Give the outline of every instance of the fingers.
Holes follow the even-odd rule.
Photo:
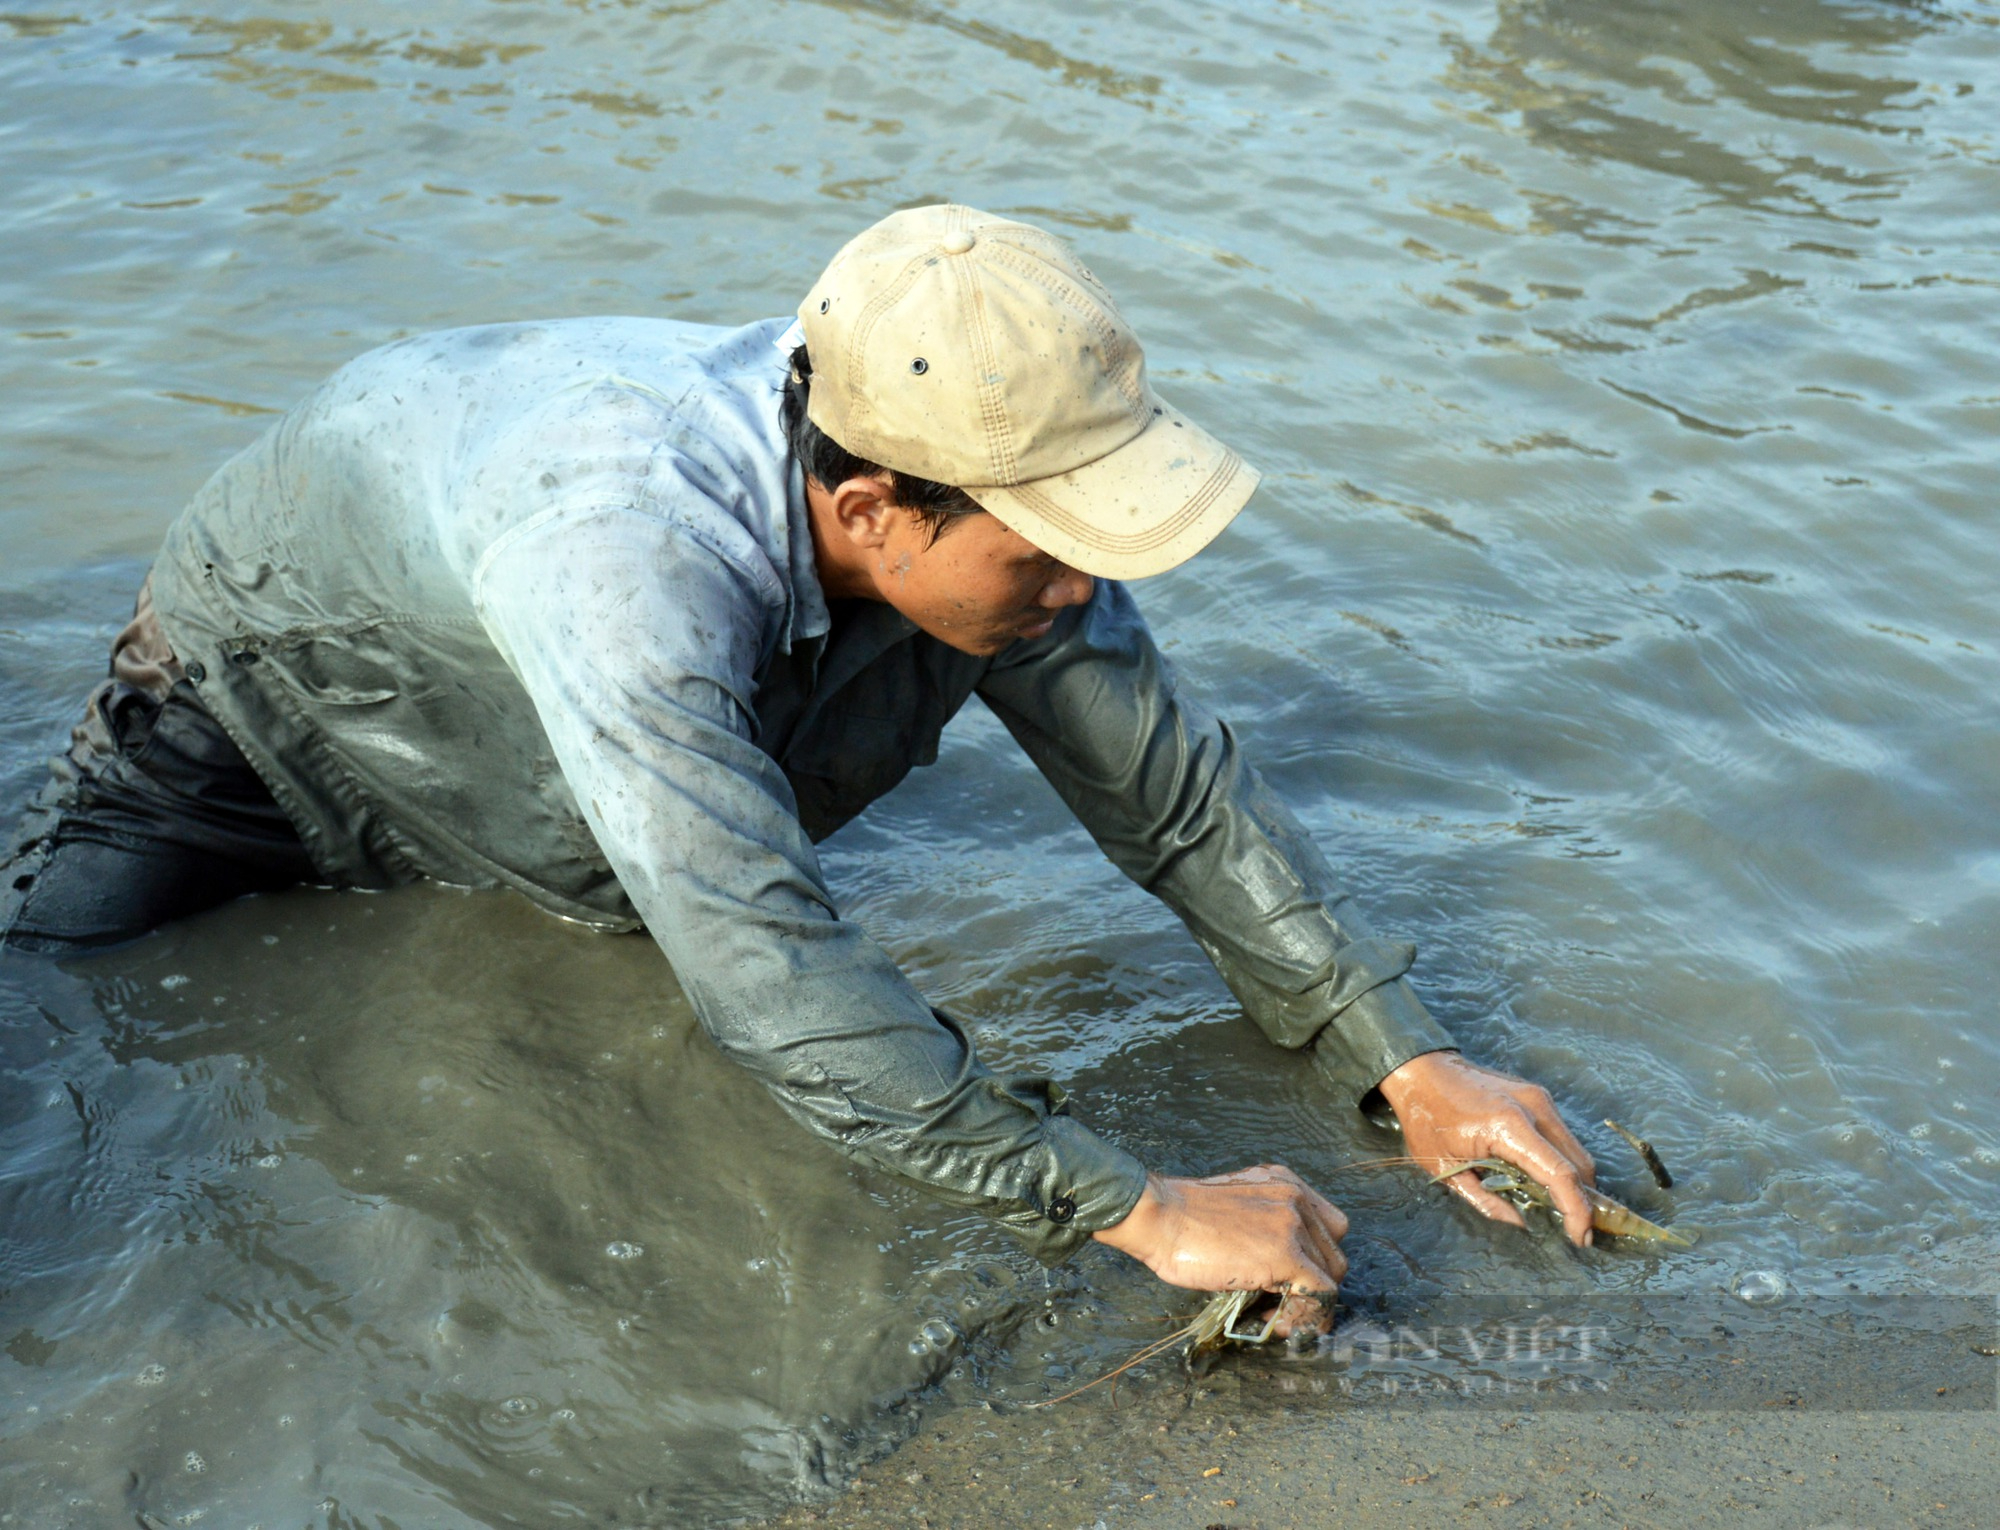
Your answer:
[[[1300,1271],[1289,1278],[1290,1287],[1295,1291],[1332,1294],[1344,1281],[1348,1273],[1348,1261],[1337,1245],[1322,1235],[1314,1240],[1308,1252],[1311,1257],[1301,1262]]]
[[[1281,1337],[1325,1333],[1331,1326],[1333,1308],[1339,1285],[1347,1274],[1347,1261],[1336,1247],[1323,1252],[1319,1259],[1300,1258],[1297,1263],[1298,1273],[1277,1286],[1282,1295],[1272,1332]]]
[[[1337,1276],[1345,1274],[1346,1263],[1337,1246],[1349,1230],[1348,1220],[1340,1210],[1294,1172],[1281,1165],[1260,1165],[1210,1177],[1200,1182],[1205,1185],[1265,1185],[1284,1192],[1303,1240],[1302,1251],[1322,1269],[1332,1270]]]
[[[1468,1170],[1450,1178],[1445,1182],[1452,1191],[1457,1194],[1482,1215],[1490,1219],[1525,1230],[1526,1222],[1520,1210],[1483,1187],[1476,1172]]]
[[[1348,1231],[1348,1220],[1334,1205],[1288,1170],[1277,1169],[1273,1179],[1280,1178],[1290,1192],[1290,1210],[1295,1220],[1288,1267],[1275,1269],[1266,1288],[1284,1293],[1287,1300],[1281,1305],[1280,1332],[1306,1327],[1320,1332],[1324,1315],[1316,1294],[1330,1299],[1348,1272],[1348,1263],[1338,1244]]]
[[[1546,1091],[1535,1089],[1526,1103],[1536,1128],[1555,1148],[1574,1165],[1583,1184],[1595,1185],[1594,1158],[1573,1135],[1555,1108]]]
[[[1346,1277],[1348,1265],[1339,1245],[1348,1230],[1348,1220],[1340,1211],[1316,1191],[1301,1182],[1298,1208],[1300,1228],[1305,1240],[1304,1252],[1308,1253],[1316,1266],[1330,1278],[1317,1286],[1307,1285],[1303,1289],[1332,1290]]]
[[[1348,1263],[1338,1244],[1348,1231],[1348,1221],[1340,1210],[1290,1170],[1273,1164],[1238,1173],[1244,1177],[1259,1175],[1263,1182],[1283,1186],[1288,1192],[1294,1224],[1287,1268],[1275,1269],[1266,1288],[1282,1294],[1272,1331],[1281,1336],[1324,1333],[1331,1325],[1333,1298],[1348,1271]]]
[[[1168,1283],[1195,1289],[1265,1290],[1280,1294],[1333,1291],[1346,1274],[1346,1261],[1338,1245],[1348,1226],[1340,1211],[1288,1169],[1275,1165],[1261,1165],[1201,1180],[1160,1180],[1155,1198],[1172,1212],[1128,1237],[1124,1224],[1096,1236],[1138,1258]]]
[[[1333,1301],[1330,1294],[1324,1298],[1300,1293],[1284,1297],[1278,1308],[1272,1330],[1276,1336],[1286,1338],[1302,1334],[1318,1335],[1327,1332],[1332,1324]]]
[[[1590,1247],[1593,1241],[1591,1209],[1577,1167],[1539,1135],[1524,1132],[1505,1141],[1500,1155],[1527,1172],[1547,1190],[1562,1218],[1565,1237],[1578,1248]]]

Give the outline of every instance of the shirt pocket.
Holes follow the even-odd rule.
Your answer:
[[[369,622],[329,629],[297,631],[233,646],[228,656],[232,665],[262,666],[300,700],[314,707],[351,708],[374,707],[401,698],[418,703],[435,687],[421,679],[422,661],[413,662],[412,651],[422,651],[424,634],[400,629],[421,624]]]

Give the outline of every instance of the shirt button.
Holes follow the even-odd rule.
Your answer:
[[[1045,1213],[1050,1222],[1060,1225],[1069,1223],[1076,1213],[1077,1207],[1075,1200],[1071,1195],[1064,1193],[1053,1198]]]
[[[199,661],[188,662],[184,667],[184,671],[188,679],[197,685],[206,680],[206,669]]]

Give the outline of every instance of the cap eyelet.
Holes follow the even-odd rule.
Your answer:
[[[830,306],[830,299],[826,298],[822,298],[818,311],[823,315],[829,312]]]
[[[928,361],[922,357],[917,357],[910,363],[910,370],[913,374],[922,375],[928,371]]]

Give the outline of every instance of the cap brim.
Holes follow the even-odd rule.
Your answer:
[[[1086,574],[1115,579],[1138,579],[1168,570],[1200,551],[1231,522],[1255,490],[1261,475],[1227,447],[1172,408],[1164,405],[1139,435],[1103,457],[1065,473],[1014,486],[962,486],[972,499],[1043,551]]]

